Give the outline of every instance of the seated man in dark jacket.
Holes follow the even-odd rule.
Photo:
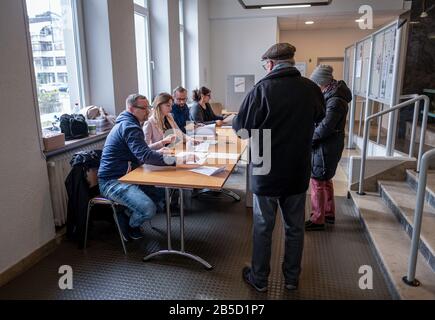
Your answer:
[[[311,203],[312,213],[310,219],[306,223],[305,229],[308,231],[321,230],[325,230],[325,223],[335,224],[335,211],[334,192],[332,179],[334,176],[344,148],[346,117],[347,119],[348,105],[352,99],[352,93],[344,81],[337,81],[333,79],[333,68],[328,65],[321,65],[316,68],[311,76],[311,80],[315,82],[322,89],[326,103],[326,116],[316,127],[313,137],[312,166],[311,183]]]
[[[126,111],[120,114],[105,143],[98,173],[100,191],[102,195],[126,207],[126,214],[119,214],[120,224],[126,238],[138,239],[143,236],[142,225],[156,214],[157,209],[156,205],[163,205],[164,197],[160,189],[147,186],[140,186],[121,183],[117,180],[130,171],[144,164],[160,166],[170,166],[175,164],[175,158],[164,155],[166,150],[152,151],[145,142],[142,125],[148,118],[150,112],[148,100],[143,95],[133,94],[128,97],[126,103]],[[127,221],[127,214],[130,219]]]
[[[190,117],[189,108],[187,104],[187,90],[182,87],[177,87],[173,93],[174,102],[172,106],[172,110],[171,112],[176,123],[181,131],[186,135],[186,125],[189,120],[190,122]]]

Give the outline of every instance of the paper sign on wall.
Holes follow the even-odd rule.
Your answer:
[[[237,93],[245,93],[246,89],[246,82],[244,77],[235,77],[234,80],[234,92]]]

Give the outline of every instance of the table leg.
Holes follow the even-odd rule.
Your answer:
[[[196,261],[203,265],[208,271],[214,268],[206,261],[198,256],[185,252],[184,235],[184,206],[183,191],[184,190],[180,189],[180,229],[181,251],[173,250],[171,244],[171,216],[170,209],[169,190],[167,187],[165,191],[166,193],[167,219],[168,250],[161,250],[157,252],[151,254],[143,258],[143,261],[147,261],[151,259],[156,256],[165,255],[177,255],[186,257]]]

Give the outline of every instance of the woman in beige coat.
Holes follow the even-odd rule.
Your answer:
[[[143,129],[145,136],[145,140],[149,147],[154,150],[159,150],[174,144],[179,141],[189,140],[192,138],[187,137],[178,127],[171,113],[173,101],[173,99],[171,95],[167,93],[160,93],[155,99],[153,103],[153,114],[144,125]]]

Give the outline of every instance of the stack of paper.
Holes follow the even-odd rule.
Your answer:
[[[214,167],[202,166],[202,167],[194,169],[189,170],[192,172],[193,172],[209,176],[215,175],[221,172],[225,171],[226,166],[218,167]]]

